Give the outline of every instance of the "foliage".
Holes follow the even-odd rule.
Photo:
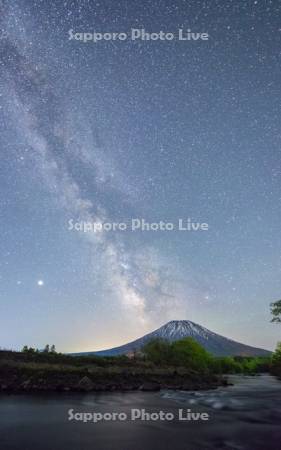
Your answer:
[[[276,349],[272,357],[272,361],[275,362],[281,362],[281,342],[278,342]]]
[[[274,322],[281,323],[281,300],[280,300],[273,303],[271,303],[271,313],[273,317],[271,321],[272,322]]]
[[[170,343],[161,339],[155,339],[148,342],[143,348],[143,352],[147,360],[151,361],[155,364],[160,365],[176,367],[181,366],[200,372],[206,372],[217,374],[237,374],[235,373],[252,374],[269,371],[271,361],[269,357],[232,357],[228,356],[222,357],[215,357],[210,354],[198,343],[193,339],[188,337],[183,339]]]
[[[281,343],[280,341],[277,345],[276,349],[272,356],[272,373],[281,376]]]
[[[235,360],[233,357],[227,356],[225,357],[217,357],[213,359],[213,363],[212,364],[213,370],[215,373],[224,374],[230,374],[241,373],[243,372],[243,368],[240,362]]]
[[[281,343],[280,341],[277,345],[276,349],[272,356],[272,363],[271,372],[274,374],[281,376]],[[271,308],[271,313],[273,317],[271,321],[277,323],[281,323],[281,300],[279,300],[270,304]]]
[[[31,347],[29,347],[25,345],[22,350],[22,353],[30,354],[34,354],[39,352],[38,349],[35,349]]]
[[[15,360],[24,363],[59,365],[78,367],[86,366],[100,368],[107,368],[110,370],[117,367],[124,368],[127,370],[150,370],[150,368],[156,368],[165,372],[172,371],[178,368],[182,368],[191,372],[215,374],[228,374],[233,373],[252,374],[269,371],[271,364],[275,367],[281,366],[280,360],[281,356],[281,343],[272,358],[268,357],[244,357],[240,356],[232,357],[228,356],[222,357],[215,357],[210,354],[198,343],[193,339],[189,337],[170,343],[163,339],[154,339],[146,343],[141,352],[137,353],[135,358],[129,358],[124,355],[108,357],[103,357],[94,355],[84,356],[74,356],[55,352],[55,345],[49,346],[49,351],[40,351],[24,346],[21,353],[11,352],[0,352],[0,360],[2,356],[6,360]]]
[[[148,342],[143,348],[143,352],[147,360],[152,362],[157,365],[177,367],[179,366],[183,367],[187,367],[192,370],[203,371],[210,369],[212,357],[204,348],[193,339],[189,337],[170,343],[168,341],[161,339],[154,339]]]
[[[160,365],[162,365],[169,364],[171,359],[171,346],[169,342],[163,339],[159,338],[156,338],[149,341],[149,342],[145,344],[142,350],[144,354],[147,359],[155,364]]]
[[[208,370],[211,366],[212,360],[212,356],[198,343],[191,337],[188,337],[183,339],[176,341],[171,344],[171,352],[172,354],[171,363],[177,366],[188,367],[195,370]]]
[[[26,344],[22,349],[22,353],[29,354],[39,353],[39,350],[37,349],[31,348],[33,347],[28,347]],[[43,353],[50,353],[55,354],[56,352],[56,350],[55,345],[50,346],[48,343],[44,348]]]

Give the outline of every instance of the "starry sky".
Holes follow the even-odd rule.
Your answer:
[[[0,347],[17,349],[25,345],[41,348],[48,342],[61,351],[97,350],[122,344],[146,333],[173,319],[189,319],[223,335],[248,344],[273,349],[281,335],[278,326],[270,323],[269,303],[280,298],[281,290],[280,184],[281,168],[280,100],[281,2],[277,0],[152,0],[74,0],[26,0],[9,2],[0,0],[0,199],[1,223],[0,246]],[[129,222],[133,218],[143,218],[148,222],[177,222],[179,218],[208,223],[210,230],[202,232],[164,231],[158,232],[124,231],[85,233],[69,229],[69,220],[92,222]],[[132,28],[177,33],[180,28],[210,35],[207,41],[145,41],[139,40],[84,42],[69,38],[69,32],[130,32]]]

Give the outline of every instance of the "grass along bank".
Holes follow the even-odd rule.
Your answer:
[[[231,373],[253,374],[269,371],[272,364],[271,358],[227,357],[217,358],[208,353],[204,348],[191,338],[186,338],[172,343],[159,339],[148,342],[139,353],[130,358],[126,356],[111,357],[89,356],[72,356],[55,352],[55,348],[47,346],[44,352],[25,347],[22,352],[0,351],[0,392],[69,391],[105,391],[142,389],[143,390],[157,390],[162,388],[191,390],[215,388],[220,385],[226,384],[224,374]]]

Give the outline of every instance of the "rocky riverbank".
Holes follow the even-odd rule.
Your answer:
[[[32,366],[21,364],[15,367],[8,365],[0,367],[0,392],[10,393],[33,392],[58,392],[121,391],[129,391],[133,390],[152,391],[163,389],[197,390],[214,389],[219,386],[227,384],[227,381],[222,377],[206,374],[201,374],[186,370],[175,370],[170,368],[164,369],[150,369],[144,370],[140,368],[129,369],[120,367],[100,368],[96,367],[92,368],[54,367],[32,364]]]

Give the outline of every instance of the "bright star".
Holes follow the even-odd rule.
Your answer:
[[[37,283],[38,286],[44,286],[44,281],[42,280],[38,280]]]

